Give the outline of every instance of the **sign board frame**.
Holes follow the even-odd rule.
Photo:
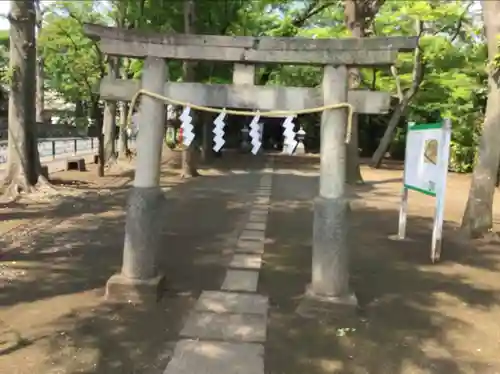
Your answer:
[[[401,203],[399,213],[398,239],[404,240],[406,236],[406,229],[408,205],[408,191],[411,190],[430,196],[435,197],[435,208],[432,237],[431,252],[431,258],[432,262],[437,262],[440,258],[442,247],[442,232],[444,217],[446,186],[450,153],[451,134],[452,124],[450,119],[444,119],[442,122],[417,124],[413,122],[409,122],[406,140],[405,153],[405,159]],[[412,138],[412,134],[427,130],[441,130],[437,144],[436,165],[440,171],[435,182],[435,188],[423,188],[409,182],[408,165],[412,155],[409,154],[409,144]],[[421,148],[422,158],[425,152],[425,146]]]

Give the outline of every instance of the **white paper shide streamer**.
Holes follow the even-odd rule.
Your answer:
[[[192,122],[192,118],[190,115],[190,108],[188,105],[183,111],[180,117],[179,117],[181,121],[181,127],[183,131],[182,137],[182,141],[183,145],[188,146],[191,144],[195,137],[195,135],[193,131],[194,127],[191,123]]]
[[[290,155],[292,155],[298,143],[295,139],[296,134],[294,130],[295,125],[293,122],[293,120],[295,116],[288,116],[285,120],[282,126],[283,126],[284,130],[283,134],[284,136],[284,144],[286,147],[286,152]]]
[[[256,155],[258,152],[262,144],[260,140],[261,139],[260,128],[261,127],[259,123],[260,117],[261,116],[257,114],[252,120],[249,126],[250,128],[249,136],[251,137],[252,151],[251,149],[252,154]]]
[[[225,133],[224,129],[225,125],[224,119],[226,115],[225,111],[221,112],[214,121],[214,125],[213,134],[215,135],[213,139],[214,143],[213,150],[218,153],[225,143],[224,135]]]

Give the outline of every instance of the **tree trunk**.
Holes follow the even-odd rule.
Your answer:
[[[377,148],[372,157],[371,166],[375,168],[380,168],[383,158],[389,147],[392,141],[394,131],[399,123],[402,116],[404,116],[407,111],[409,102],[408,98],[404,98],[403,101],[399,102],[394,109],[393,113],[388,123],[387,127],[381,140]]]
[[[85,112],[86,112],[84,108],[84,104],[82,100],[76,100],[75,103],[75,108],[74,113],[75,121],[77,128],[88,128],[89,123],[88,122],[88,117]]]
[[[363,184],[364,182],[361,173],[360,169],[359,154],[359,133],[358,120],[359,118],[357,114],[353,114],[351,130],[351,134],[349,142],[346,148],[346,183],[350,185]]]
[[[500,162],[500,92],[498,67],[489,71],[488,83],[489,89],[484,123],[480,141],[478,161],[474,169],[469,195],[462,222],[462,230],[471,237],[479,237],[488,233],[493,228],[493,215],[492,211],[497,170]],[[491,64],[499,53],[498,42],[498,35],[500,35],[500,2],[494,1],[482,1],[484,23],[488,49],[488,58]]]
[[[117,151],[119,159],[125,159],[129,158],[131,154],[128,145],[127,119],[128,111],[128,103],[124,101],[114,104],[118,105],[119,119],[118,149]],[[132,29],[136,25],[128,18],[132,15],[128,13],[129,4],[123,1],[117,1],[115,5],[117,9],[116,19],[117,27]],[[130,59],[125,57],[116,58],[117,64],[116,71],[114,76],[119,77],[124,80],[128,79],[128,69],[130,65]],[[139,24],[143,16],[144,10],[145,0],[141,0],[139,3],[139,13],[137,16],[135,21]]]
[[[105,166],[104,153],[105,145],[104,147],[103,124],[103,114],[99,105],[99,101],[98,97],[92,97],[91,99],[90,116],[95,127],[97,132],[98,144],[98,166],[97,173],[99,177],[104,177],[104,172]]]
[[[34,83],[36,79],[36,43],[35,34],[36,18],[34,0],[29,1],[11,1],[10,22],[10,85],[8,119],[8,160],[6,177],[3,183],[3,192],[11,196],[16,196],[20,191],[31,192],[42,176],[42,172],[37,145],[36,108],[35,99],[36,89]]]
[[[37,76],[36,81],[37,79],[36,92],[36,120],[37,124],[41,125],[45,125],[44,116],[44,63],[42,55],[38,55],[37,60]]]
[[[414,60],[412,76],[412,85],[404,94],[402,91],[398,75],[394,66],[391,70],[396,82],[398,96],[400,101],[393,112],[383,136],[371,159],[371,166],[375,168],[380,168],[383,159],[392,141],[394,132],[402,116],[406,114],[410,103],[413,98],[417,93],[424,78],[425,72],[425,66],[423,62],[422,50],[418,45],[414,53]],[[423,31],[423,22],[417,19],[416,26],[416,31],[419,37]]]
[[[119,127],[120,131],[119,136],[119,148],[118,150],[119,158],[125,158],[129,157],[130,153],[128,146],[127,118],[129,106],[127,102],[119,102]],[[120,75],[121,79],[128,79],[127,69],[128,69],[130,59],[123,59],[120,69]]]
[[[116,118],[117,110],[115,102],[107,101],[104,107],[103,126],[104,148],[104,164],[107,165],[114,162],[116,159]]]
[[[359,163],[359,149],[358,122],[358,115],[353,113],[351,128],[351,133],[350,140],[346,148],[346,183],[351,185],[356,184],[362,184],[363,180],[361,175]],[[365,24],[364,15],[361,9],[361,0],[346,0],[344,10],[346,23],[353,37],[358,38],[364,37],[365,31]],[[359,87],[361,78],[359,69],[354,68],[349,70],[349,89],[355,89]]]
[[[182,177],[185,178],[200,176],[197,170],[197,164],[198,158],[196,146],[197,142],[195,138],[190,146],[184,149],[182,155]],[[196,19],[195,2],[194,0],[184,0],[184,30],[185,34],[191,34],[196,33],[195,26]],[[183,81],[188,82],[193,82],[195,79],[196,62],[184,62],[183,67]],[[192,113],[193,120],[193,124],[196,128],[198,122],[197,119],[197,113]]]
[[[213,142],[213,136],[212,131],[211,120],[210,122],[211,117],[209,113],[201,113],[201,117],[202,135],[202,159],[204,163],[209,162],[212,156],[213,152],[212,148]]]
[[[369,1],[363,0],[344,0],[344,10],[345,20],[347,27],[351,32],[353,37],[358,38],[362,38],[366,36],[366,32],[373,21],[378,11],[386,0],[379,0]],[[353,115],[350,141],[347,146],[346,153],[346,183],[351,184],[362,184],[363,180],[361,175],[359,161],[359,138],[358,134],[359,126],[358,116],[355,112]],[[361,77],[359,69],[350,69],[349,74],[349,88],[354,89],[359,88],[361,81]]]
[[[38,125],[44,125],[44,65],[43,56],[39,48],[36,48],[37,69],[36,84],[36,121]],[[36,26],[38,35],[39,37],[42,31],[42,26],[43,16],[41,8],[40,0],[35,0],[36,12]]]
[[[119,102],[119,126],[120,130],[119,137],[119,147],[118,152],[119,158],[126,158],[130,155],[130,151],[128,147],[127,119],[128,111],[129,106],[127,102]]]
[[[103,128],[104,138],[104,164],[108,165],[116,161],[116,119],[117,109],[116,102],[106,101],[104,108]],[[109,67],[109,75],[115,79],[119,77],[119,72],[118,59],[110,57],[108,65]]]

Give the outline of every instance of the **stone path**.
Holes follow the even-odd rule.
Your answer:
[[[271,158],[263,171],[259,186],[254,194],[255,198],[245,227],[240,235],[220,290],[206,290],[202,292],[194,308],[189,315],[181,332],[181,340],[176,344],[172,358],[163,374],[192,374],[196,373],[213,374],[264,374],[264,343],[266,339],[268,304],[268,298],[257,293],[257,287],[264,249],[265,235],[272,183],[273,162]]]

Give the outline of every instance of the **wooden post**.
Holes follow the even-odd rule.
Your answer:
[[[397,239],[402,240],[406,238],[407,213],[408,203],[408,189],[403,185],[402,189],[401,202],[399,211],[398,230]]]
[[[404,240],[406,237],[407,215],[408,203],[408,190],[405,185],[405,179],[406,167],[404,167],[403,176],[403,185],[402,189],[401,202],[399,212],[398,229],[398,233],[396,239],[400,240]],[[406,139],[405,146],[405,162],[406,164],[407,156],[408,142]],[[407,125],[408,129],[415,123],[410,121]]]
[[[357,301],[349,288],[349,256],[347,242],[347,232],[346,215],[348,204],[345,195],[345,179],[346,157],[345,134],[347,118],[345,109],[324,110],[321,121],[320,178],[320,185],[319,196],[315,199],[314,212],[312,282],[308,291],[308,296],[337,304],[352,305],[357,305]],[[323,85],[324,104],[342,103],[347,101],[348,83],[347,67],[343,66],[338,67],[326,66],[324,70]]]
[[[438,158],[439,166],[442,171],[441,177],[437,184],[438,188],[436,196],[436,205],[432,236],[431,257],[432,262],[437,262],[440,258],[442,247],[442,235],[444,216],[446,193],[446,186],[450,148],[452,125],[450,119],[445,119],[443,125],[443,129],[441,141],[439,143]]]
[[[163,208],[164,197],[159,185],[162,147],[164,128],[164,103],[143,95],[140,110],[140,129],[137,140],[137,157],[134,183],[128,199],[122,269],[121,274],[115,275],[107,282],[106,296],[112,300],[139,302],[158,299],[162,290],[163,276],[157,273],[157,254],[159,243],[161,222],[160,215]],[[162,93],[166,75],[166,65],[163,59],[148,57],[145,61],[144,65],[142,86],[148,91]]]

